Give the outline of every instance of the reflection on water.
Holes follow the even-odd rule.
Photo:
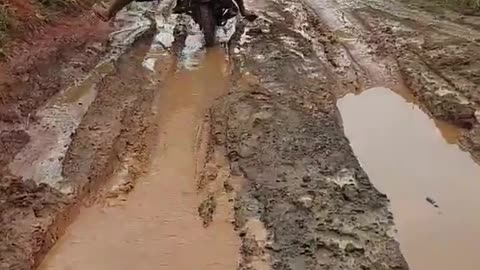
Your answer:
[[[415,270],[449,270],[453,269],[472,270],[480,269],[480,258],[477,254],[480,249],[480,212],[480,167],[470,159],[468,153],[463,152],[451,141],[456,141],[457,131],[450,127],[440,131],[445,125],[434,122],[415,105],[407,103],[399,96],[390,90],[382,88],[375,88],[356,96],[350,94],[338,101],[346,134],[361,164],[376,187],[390,198],[402,250],[411,268]],[[440,208],[436,208],[427,202],[427,197],[434,199]]]

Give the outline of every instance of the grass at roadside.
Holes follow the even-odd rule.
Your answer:
[[[77,4],[77,1],[75,0],[39,0],[40,4],[42,4],[44,7],[58,9],[63,9],[71,6],[72,5]]]
[[[473,15],[480,16],[480,0],[398,0],[401,2],[411,5],[415,6],[426,11],[434,13],[443,14],[447,10],[453,10],[462,14],[467,15]]]
[[[0,4],[0,55],[2,51],[1,47],[6,38],[8,30],[12,27],[12,21],[11,14],[9,10],[7,5],[4,4]]]
[[[480,0],[445,0],[450,4],[459,4],[460,6],[477,9],[480,9]]]

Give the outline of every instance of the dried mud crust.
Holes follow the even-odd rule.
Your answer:
[[[239,73],[232,92],[211,110],[212,128],[216,145],[223,148],[228,157],[232,174],[246,178],[246,183],[235,201],[235,223],[242,238],[242,261],[239,269],[409,269],[393,236],[393,218],[388,209],[388,199],[374,188],[357,161],[344,134],[332,91],[336,82],[332,81],[323,59],[319,58],[309,41],[299,33],[290,29],[292,19],[277,13],[282,9],[271,7],[265,20],[259,19],[254,28],[247,28],[246,35],[248,42],[237,47],[238,54],[233,59]],[[280,22],[275,17],[288,18]]]
[[[73,190],[71,194],[61,193],[45,184],[36,185],[32,180],[9,177],[7,172],[3,172],[0,184],[0,251],[0,269],[33,270],[41,261],[46,253],[53,245],[77,212],[82,200],[93,190],[104,184],[119,162],[123,162],[126,155],[129,159],[130,172],[133,180],[142,171],[142,165],[148,158],[148,141],[154,129],[152,123],[151,106],[156,88],[150,86],[147,74],[143,72],[142,61],[146,54],[151,36],[146,36],[137,42],[136,46],[119,59],[114,73],[107,76],[98,85],[98,94],[73,137],[63,164],[65,181]]]

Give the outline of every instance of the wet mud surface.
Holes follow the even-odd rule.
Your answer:
[[[448,9],[430,9],[407,2],[308,0],[266,0],[247,3],[261,16],[252,24],[237,18],[218,30],[219,47],[206,51],[199,27],[187,16],[170,14],[174,1],[133,5],[119,15],[108,43],[86,43],[88,57],[66,49],[66,55],[79,58],[80,65],[69,65],[73,58],[61,55],[58,65],[25,79],[20,90],[38,82],[37,88],[48,91],[17,92],[0,112],[2,123],[0,130],[2,180],[0,187],[0,269],[34,269],[52,247],[39,269],[125,268],[206,269],[409,269],[452,268],[450,255],[475,269],[477,244],[471,236],[476,234],[475,195],[478,167],[462,149],[478,156],[477,87],[478,25],[477,18]],[[47,88],[41,81],[50,80],[57,88]],[[452,246],[465,253],[447,253]],[[379,94],[377,86],[391,89]]]

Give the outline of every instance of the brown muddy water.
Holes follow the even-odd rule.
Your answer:
[[[178,71],[169,81],[161,94],[157,105],[159,133],[149,170],[143,178],[139,179],[135,188],[129,195],[124,203],[113,207],[98,205],[83,210],[76,220],[68,229],[66,233],[46,258],[39,269],[44,270],[75,270],[96,269],[107,270],[130,269],[174,269],[178,270],[205,269],[217,270],[236,269],[239,259],[239,241],[231,223],[233,213],[227,202],[219,202],[213,223],[205,229],[196,211],[201,200],[197,190],[196,173],[196,162],[202,154],[195,150],[200,148],[195,145],[198,128],[209,105],[227,89],[228,77],[228,70],[224,54],[219,51],[209,51],[204,57],[198,69]]]
[[[480,249],[480,168],[470,157],[468,153],[461,151],[454,142],[458,132],[445,124],[433,121],[419,108],[388,89],[382,88],[374,88],[357,95],[350,94],[339,100],[337,104],[341,113],[346,134],[361,164],[376,187],[390,198],[392,210],[398,232],[397,236],[403,253],[412,270],[449,270],[453,269],[470,270],[480,270],[480,257],[477,253]]]

